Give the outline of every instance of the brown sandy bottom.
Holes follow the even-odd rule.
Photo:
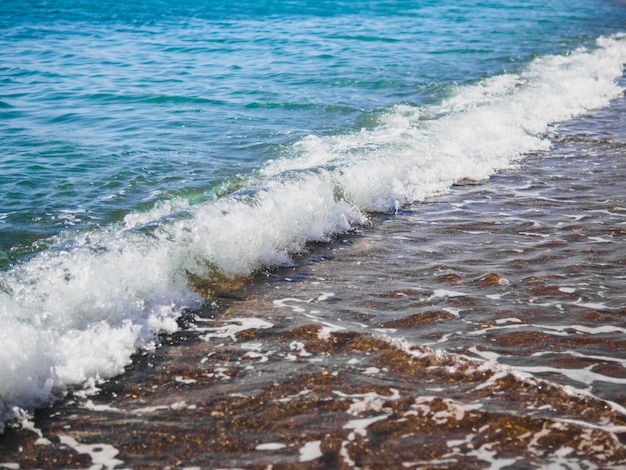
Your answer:
[[[3,460],[21,468],[148,468],[160,467],[247,468],[483,468],[503,467],[530,468],[552,462],[574,466],[585,463],[611,467],[626,462],[626,417],[598,399],[582,396],[542,381],[526,379],[504,369],[437,352],[404,341],[383,339],[378,334],[341,330],[314,323],[292,328],[281,328],[274,312],[271,323],[264,315],[250,318],[250,312],[266,313],[267,306],[245,301],[246,320],[235,317],[242,312],[228,312],[205,333],[207,341],[180,339],[175,346],[165,346],[152,367],[144,359],[128,375],[90,399],[72,399],[41,413],[27,429],[8,431],[2,444]]]
[[[0,439],[0,468],[464,468],[626,468],[626,290],[624,286],[626,259],[626,172],[624,144],[609,137],[562,131],[550,153],[527,156],[518,170],[503,173],[487,182],[465,182],[449,194],[409,208],[396,215],[380,216],[363,232],[312,247],[310,253],[297,256],[297,267],[261,273],[235,289],[227,283],[199,285],[210,297],[204,310],[186,315],[187,325],[155,351],[137,356],[125,375],[106,383],[93,395],[77,392],[18,426],[8,428]]]

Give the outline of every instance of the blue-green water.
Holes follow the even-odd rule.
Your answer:
[[[551,125],[606,105],[623,91],[614,82],[621,76],[626,53],[626,3],[611,0],[458,2],[454,1],[139,1],[3,1],[0,5],[0,311],[4,325],[1,334],[0,375],[11,377],[0,385],[0,415],[14,416],[13,406],[29,408],[48,402],[68,385],[119,374],[135,349],[152,346],[154,331],[172,331],[180,311],[201,301],[187,285],[188,275],[208,277],[217,269],[227,275],[248,274],[265,266],[289,264],[289,254],[301,250],[307,241],[323,240],[364,223],[370,211],[386,211],[446,191],[456,180],[485,178],[528,153],[550,145],[542,138]],[[112,346],[105,352],[91,348],[94,338],[108,337]],[[88,365],[76,372],[72,362],[79,359]],[[21,345],[26,337],[34,346],[26,351]]]
[[[624,5],[608,1],[548,2],[467,2],[462,5],[452,1],[404,2],[246,2],[189,1],[177,2],[4,1],[0,7],[1,138],[0,209],[2,264],[32,250],[31,243],[66,230],[117,223],[129,212],[146,210],[161,201],[181,197],[195,203],[229,191],[228,181],[246,179],[263,161],[289,156],[293,144],[306,135],[335,135],[377,125],[380,114],[401,103],[416,106],[437,102],[454,92],[455,86],[523,67],[532,57],[567,53],[581,46],[592,46],[598,36],[620,31],[626,17]]]

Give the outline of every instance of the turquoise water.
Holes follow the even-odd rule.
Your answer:
[[[543,137],[555,124],[604,106],[624,91],[616,84],[626,59],[626,4],[617,1],[599,0],[507,2],[399,1],[128,1],[3,1],[0,8],[0,311],[3,321],[0,375],[10,378],[0,385],[0,416],[12,417],[17,407],[31,409],[57,397],[69,386],[119,375],[136,349],[154,347],[156,331],[174,331],[179,313],[203,301],[188,285],[189,277],[210,278],[217,270],[227,275],[245,275],[268,266],[288,265],[307,242],[327,239],[365,224],[373,211],[393,212],[403,205],[445,192],[459,179],[485,179],[530,153],[550,147]]]
[[[322,2],[114,1],[4,2],[0,7],[1,147],[0,154],[0,263],[5,266],[40,248],[31,244],[66,231],[118,223],[130,212],[147,210],[163,201],[181,197],[193,204],[239,188],[267,159],[290,158],[293,144],[307,135],[334,135],[377,126],[380,115],[399,103],[415,106],[442,101],[460,85],[519,68],[538,55],[566,54],[580,46],[592,46],[597,37],[622,30],[626,16],[624,4],[606,1],[549,2],[459,2],[448,1],[412,2]]]

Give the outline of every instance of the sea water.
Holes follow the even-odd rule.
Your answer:
[[[458,182],[484,180],[502,170],[514,168],[528,154],[551,148],[547,137],[554,125],[604,107],[624,93],[619,80],[626,57],[626,5],[621,1],[599,0],[509,2],[397,1],[169,1],[4,1],[0,6],[0,372],[0,417],[5,421],[59,399],[69,387],[91,387],[123,372],[136,351],[158,347],[158,333],[176,331],[178,316],[203,304],[198,280],[248,275],[268,267],[289,266],[309,242],[324,241],[372,223],[374,214],[398,212],[404,205],[445,193]]]

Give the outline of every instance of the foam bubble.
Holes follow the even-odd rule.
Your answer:
[[[93,464],[93,468],[114,468],[119,465],[123,465],[124,461],[114,458],[118,455],[119,451],[112,446],[107,444],[81,444],[74,439],[68,436],[59,436],[61,443],[73,448],[78,454],[87,454],[92,460]]]
[[[280,450],[286,448],[286,445],[281,443],[262,443],[264,444],[259,444],[254,448],[257,450],[265,451],[269,451]]]
[[[309,462],[317,459],[323,456],[321,449],[321,441],[311,441],[304,444],[299,450],[299,462]]]

